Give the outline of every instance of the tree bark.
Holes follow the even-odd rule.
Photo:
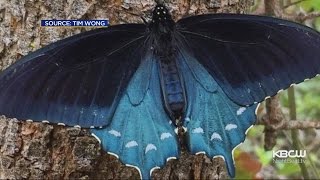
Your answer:
[[[0,179],[20,179],[24,178],[33,179],[55,179],[66,178],[99,179],[140,178],[137,170],[123,165],[119,160],[103,151],[98,142],[90,134],[88,130],[40,123],[19,121],[0,116]],[[149,0],[66,0],[0,0],[0,66],[3,70],[18,59],[32,51],[58,40],[91,29],[89,28],[40,28],[40,19],[104,19],[109,18],[111,24],[134,22],[143,23],[140,17],[151,18],[150,14],[156,2]],[[162,170],[155,170],[152,176],[155,179],[167,179],[171,178],[178,179],[207,179],[228,178],[223,159],[209,159],[203,155],[190,155],[183,147],[179,160],[170,160]],[[245,13],[252,4],[254,0],[189,0],[179,1],[171,0],[166,2],[175,19],[188,15],[201,14],[209,12],[215,13],[222,12]]]

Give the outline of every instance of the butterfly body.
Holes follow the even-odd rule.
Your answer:
[[[269,96],[275,95],[280,89],[284,89],[307,78],[311,78],[320,73],[320,34],[314,30],[292,22],[268,17],[232,14],[212,14],[188,17],[174,23],[167,8],[162,5],[156,5],[150,24],[131,24],[117,25],[104,29],[98,29],[67,38],[34,52],[20,60],[0,74],[0,113],[10,117],[15,117],[20,119],[47,120],[53,123],[61,122],[69,126],[94,127],[103,126],[103,129],[91,129],[92,133],[101,141],[104,150],[120,158],[123,163],[138,168],[142,178],[150,178],[152,170],[163,166],[167,160],[179,157],[178,139],[174,131],[177,126],[170,122],[178,118],[182,119],[180,125],[186,127],[187,147],[192,154],[206,153],[210,158],[217,156],[224,156],[230,176],[234,177],[235,171],[232,152],[235,147],[245,140],[245,131],[254,123],[257,104]]]
[[[183,80],[179,70],[177,66],[176,60],[173,55],[165,57],[158,56],[159,60],[158,63],[160,68],[160,72],[161,86],[165,107],[167,111],[170,115],[172,119],[172,120],[177,119],[181,116],[182,116],[187,102],[186,101],[186,97],[185,90],[183,84]]]
[[[159,67],[160,78],[162,94],[163,99],[165,108],[172,120],[177,119],[182,116],[185,109],[186,103],[186,94],[183,79],[178,67],[177,66],[177,49],[174,37],[175,29],[175,24],[169,12],[165,6],[161,5],[157,5],[153,12],[153,17],[151,22],[149,26],[150,31],[150,35],[151,41],[153,41],[155,45],[153,48],[153,52],[156,59]]]

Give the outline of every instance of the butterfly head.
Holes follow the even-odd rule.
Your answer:
[[[168,10],[164,5],[158,4],[155,8],[153,12],[153,16],[152,20],[156,22],[158,21],[159,22],[164,22],[171,19],[171,15],[170,15]]]
[[[152,21],[150,24],[150,26],[159,30],[164,33],[173,28],[174,22],[172,19],[172,18],[169,11],[168,10],[164,5],[160,4],[158,4],[154,9],[153,14]]]

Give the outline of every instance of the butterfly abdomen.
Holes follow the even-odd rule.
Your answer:
[[[162,92],[166,108],[166,109],[170,114],[172,118],[179,118],[182,114],[184,110],[186,104],[186,100],[185,93],[181,77],[178,70],[177,65],[174,58],[170,56],[168,57],[160,57],[159,60],[160,70],[161,84]]]
[[[148,27],[152,30],[155,53],[156,57],[158,58],[158,62],[160,71],[161,87],[165,108],[167,112],[168,112],[172,119],[178,119],[182,114],[185,108],[186,103],[186,99],[185,92],[180,74],[177,67],[175,55],[176,54],[176,50],[173,45],[173,36],[174,28],[174,23],[168,10],[162,5],[157,5],[154,10],[153,15],[152,21]]]

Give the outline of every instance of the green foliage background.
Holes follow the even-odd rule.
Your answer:
[[[300,84],[296,88],[296,95],[297,111],[298,119],[320,119],[320,77],[316,77],[308,81]],[[284,3],[301,2],[293,6],[289,9],[290,13],[301,13],[305,14],[312,13],[320,13],[320,0],[296,0],[292,1],[287,1]],[[319,31],[320,31],[320,17],[319,17],[310,20],[304,23]],[[281,99],[285,107],[288,107],[288,99],[286,95],[282,95]],[[320,56],[319,59],[320,61]]]
[[[250,179],[256,178],[275,179],[302,179],[301,170],[297,163],[273,163],[272,151],[264,151],[264,126],[255,126],[249,130],[246,141],[235,152],[235,157],[242,152],[249,153],[255,160],[261,164],[261,170],[255,176],[251,176]],[[319,76],[295,86],[295,96],[297,115],[297,119],[303,121],[313,120],[314,121],[320,121],[320,78]],[[307,150],[306,164],[310,178],[316,179],[320,179],[320,150],[319,152],[320,144],[320,130],[310,129],[299,131],[299,138],[302,144],[303,148]],[[280,0],[283,6],[294,3],[294,5],[286,7],[283,11],[291,15],[297,15],[313,13],[320,13],[320,0]],[[284,149],[288,150],[293,149],[290,131],[285,130],[278,133],[277,144],[273,150],[280,150]],[[280,95],[282,106],[282,110],[289,120],[289,104],[287,91],[283,91]],[[302,23],[319,31],[320,31],[320,17],[317,18],[309,19]],[[250,169],[244,171],[237,167],[236,179],[248,179],[248,176]],[[256,0],[256,3],[253,9],[256,9],[263,0]],[[236,165],[241,164],[236,161]]]

